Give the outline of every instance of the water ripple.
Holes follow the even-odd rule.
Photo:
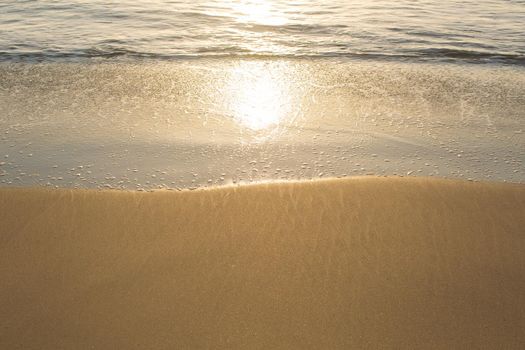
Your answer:
[[[68,60],[109,57],[174,59],[197,56],[304,57],[338,57],[474,63],[499,63],[515,65],[525,65],[525,42],[522,37],[525,30],[525,2],[501,0],[436,1],[382,0],[367,2],[356,0],[311,1],[299,0],[188,1],[153,0],[146,3],[126,0],[115,3],[99,0],[18,1],[6,0],[0,3],[0,61],[51,60]]]

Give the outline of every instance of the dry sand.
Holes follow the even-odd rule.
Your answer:
[[[0,189],[0,349],[201,349],[206,348],[283,349],[482,349],[525,349],[525,185],[478,183],[416,178],[359,178],[346,180],[328,180],[299,183],[267,184],[194,191],[149,193],[105,191],[25,189]]]

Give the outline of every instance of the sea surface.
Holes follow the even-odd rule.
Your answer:
[[[277,0],[255,1],[117,1],[22,1],[4,0],[0,2],[0,186],[32,186],[114,188],[146,190],[160,188],[178,189],[251,182],[373,175],[428,176],[525,183],[525,1],[511,0],[451,1],[285,1]]]
[[[492,62],[525,65],[525,0],[444,0],[379,0],[375,1],[349,0],[292,1],[288,0],[182,0],[178,1],[158,0],[130,0],[112,1],[90,0],[2,0],[0,4],[0,60],[41,60],[123,56],[131,58],[161,58],[254,56],[273,57],[351,57],[394,60],[485,63]]]

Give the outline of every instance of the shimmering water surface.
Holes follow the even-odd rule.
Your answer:
[[[525,65],[525,2],[521,0],[420,0],[380,0],[374,1],[352,0],[178,0],[130,0],[114,1],[92,0],[2,0],[0,4],[0,59],[36,59],[122,56],[168,58],[178,57],[227,56],[231,55],[345,57],[442,61],[497,62]]]
[[[525,182],[525,1],[475,1],[192,1],[7,1],[0,4],[0,186],[22,186],[103,187],[132,189],[183,188],[257,181],[363,175],[439,176],[468,179]]]

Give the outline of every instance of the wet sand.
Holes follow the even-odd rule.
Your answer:
[[[0,195],[0,349],[199,349],[203,348],[294,349],[377,349],[381,348],[460,349],[523,349],[525,342],[525,185],[469,182],[420,178],[369,178],[264,184],[189,191],[128,192],[116,191],[27,189],[1,188]]]

